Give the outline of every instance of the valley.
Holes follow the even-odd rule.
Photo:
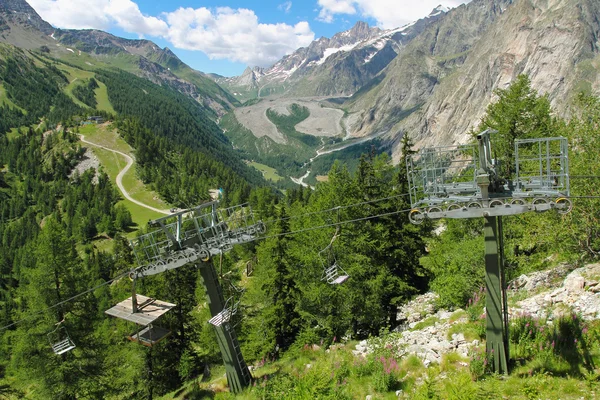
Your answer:
[[[278,130],[276,125],[268,118],[267,111],[271,110],[282,115],[290,115],[289,109],[294,103],[308,110],[309,116],[294,126],[299,133],[318,137],[331,137],[346,136],[343,120],[345,114],[342,110],[334,108],[323,103],[326,98],[284,98],[276,96],[271,96],[266,98],[261,98],[256,104],[235,108],[235,117],[244,127],[258,138],[265,135],[277,143],[286,144],[287,140]]]

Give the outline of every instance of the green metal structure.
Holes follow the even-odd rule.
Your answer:
[[[106,311],[110,315],[133,322],[143,327],[139,332],[130,336],[130,340],[135,341],[150,347],[171,334],[168,330],[154,325],[155,321],[177,305],[139,295],[135,291],[137,279],[185,266],[194,266],[198,268],[202,277],[212,318],[209,321],[214,327],[225,366],[228,384],[232,392],[238,393],[251,383],[252,377],[241,352],[231,317],[237,313],[239,300],[232,297],[225,299],[219,277],[211,260],[212,256],[219,255],[231,249],[234,245],[251,241],[264,232],[264,223],[255,220],[252,211],[247,204],[220,210],[217,200],[190,209],[177,212],[150,222],[149,225],[158,229],[132,240],[131,244],[139,266],[130,272],[129,276],[132,281],[132,296]]]
[[[526,212],[555,210],[560,213],[569,213],[572,207],[569,195],[568,142],[563,137],[519,140],[515,141],[514,177],[503,177],[499,175],[500,165],[492,157],[490,137],[495,131],[487,130],[478,135],[478,144],[448,147],[424,148],[419,153],[407,157],[407,166],[410,186],[411,208],[409,219],[417,225],[428,219],[453,218],[484,218],[486,285],[486,352],[495,372],[508,374],[509,348],[508,340],[509,336],[508,312],[506,294],[506,281],[504,273],[502,217],[521,214]]]

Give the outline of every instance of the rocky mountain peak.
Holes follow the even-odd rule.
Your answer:
[[[40,31],[45,34],[50,35],[55,30],[52,26],[41,18],[33,8],[24,0],[0,0],[0,16],[10,22],[26,27],[31,27]]]
[[[346,45],[353,44],[376,37],[381,34],[381,29],[374,27],[370,27],[367,22],[359,21],[350,29],[346,31],[335,34],[330,40],[325,39],[324,41],[320,41],[320,43],[326,43],[328,47],[338,47]]]

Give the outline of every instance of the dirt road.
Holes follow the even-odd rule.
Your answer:
[[[155,208],[139,201],[130,196],[130,195],[123,186],[122,181],[123,177],[131,167],[133,164],[133,158],[129,155],[119,151],[111,149],[106,147],[86,140],[84,135],[80,135],[81,141],[87,144],[121,155],[126,158],[127,164],[119,173],[116,178],[116,183],[119,189],[125,198],[130,201],[138,205],[153,211],[166,215],[171,214],[169,210]]]

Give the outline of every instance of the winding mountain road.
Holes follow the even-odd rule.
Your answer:
[[[118,174],[116,178],[116,183],[119,189],[125,198],[130,201],[140,206],[153,211],[166,215],[170,214],[170,210],[158,209],[153,207],[139,201],[135,199],[127,192],[122,183],[123,177],[131,167],[134,161],[130,155],[86,140],[84,135],[80,135],[80,139],[83,143],[103,149],[120,155],[126,158],[127,164]]]

